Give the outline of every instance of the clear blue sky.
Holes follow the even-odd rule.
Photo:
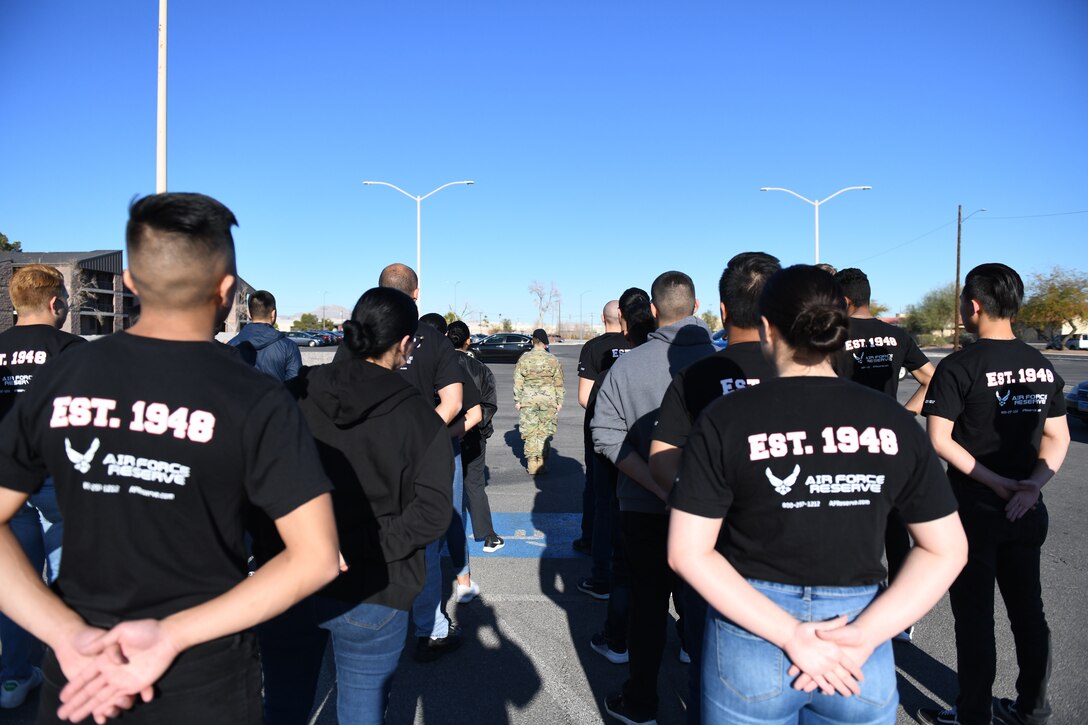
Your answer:
[[[595,318],[602,304],[632,284],[647,288],[658,273],[675,268],[692,274],[704,309],[717,306],[716,279],[735,252],[764,249],[788,263],[813,261],[812,207],[788,195],[758,188],[779,185],[816,199],[849,185],[872,185],[872,191],[846,193],[821,208],[821,260],[867,270],[877,299],[898,311],[954,276],[956,207],[989,209],[964,225],[964,269],[986,260],[1010,263],[1025,275],[1059,265],[1088,270],[1088,213],[1088,184],[1088,4],[1078,0],[883,3],[561,2],[541,3],[223,2],[174,0],[169,21],[169,188],[211,194],[235,210],[240,273],[251,284],[274,291],[284,314],[336,303],[350,308],[388,261],[415,262],[415,203],[387,188],[361,186],[364,179],[386,180],[419,195],[452,180],[475,179],[475,187],[452,187],[423,202],[423,302],[428,310],[446,311],[455,301],[491,317],[534,318],[529,282],[555,283],[563,296],[562,319]],[[157,2],[0,3],[0,230],[32,252],[121,248],[128,200],[154,191]]]

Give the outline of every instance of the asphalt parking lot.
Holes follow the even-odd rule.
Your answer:
[[[499,534],[506,538],[506,548],[484,555],[478,542],[472,552],[472,576],[481,586],[481,597],[466,605],[449,604],[449,612],[466,634],[462,649],[430,664],[415,664],[407,647],[394,682],[389,723],[495,723],[592,723],[604,720],[602,698],[620,688],[627,667],[608,663],[587,646],[603,621],[605,605],[577,591],[576,581],[589,573],[589,559],[573,552],[569,543],[579,536],[578,518],[583,483],[582,412],[576,401],[578,344],[552,346],[564,365],[567,394],[547,473],[534,479],[525,472],[511,391],[513,364],[492,363],[499,393],[499,410],[488,448],[489,495]],[[1088,585],[1088,495],[1088,424],[1070,419],[1073,442],[1063,469],[1044,491],[1051,518],[1049,537],[1043,551],[1043,590],[1055,649],[1051,690],[1055,725],[1077,725],[1088,722],[1088,688],[1084,687],[1088,650],[1088,630],[1083,623]],[[895,644],[901,703],[897,723],[914,723],[916,710],[931,703],[947,704],[955,695],[955,656],[952,618],[945,598],[918,626],[914,644]],[[678,643],[670,629],[660,684],[660,724],[681,724],[687,685],[686,666],[677,661]],[[999,666],[995,695],[1012,696],[1015,655],[1000,599],[996,605]],[[1088,378],[1088,355],[1055,355],[1055,366],[1069,385]],[[315,723],[336,723],[334,681],[328,676]],[[31,723],[36,705],[34,698],[18,710],[0,712],[0,723]],[[331,359],[332,350],[303,351],[308,365]],[[910,378],[900,386],[900,399],[905,401],[916,387]]]

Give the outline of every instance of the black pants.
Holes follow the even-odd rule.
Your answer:
[[[486,465],[486,439],[471,431],[462,441],[461,456],[463,473],[464,495],[472,522],[473,535],[476,540],[481,540],[487,536],[495,534],[490,506],[486,491],[485,469]]]
[[[125,725],[258,725],[262,724],[261,671],[255,635],[249,632],[217,639],[181,653],[156,684],[154,700],[144,704],[139,698],[132,709],[123,713],[116,721]],[[56,717],[60,691],[67,682],[53,653],[50,649],[43,659],[42,667],[44,676],[37,721],[39,725],[72,725]],[[89,717],[80,722],[93,723],[93,719]]]
[[[605,626],[604,630],[607,642],[614,651],[621,652],[627,651],[630,611],[631,579],[629,562],[621,524],[621,516],[616,495],[616,475],[604,478],[604,483],[609,486],[610,493],[607,498],[607,504],[610,510],[610,521],[609,532],[610,536],[608,580],[610,589]],[[599,546],[594,547],[594,558],[596,562]],[[615,470],[610,462],[604,459],[614,473]]]
[[[1047,692],[1051,663],[1050,633],[1043,610],[1040,576],[1040,553],[1048,531],[1048,513],[1042,501],[1017,522],[1008,522],[1004,510],[1005,502],[988,490],[972,484],[962,484],[955,487],[969,547],[968,563],[950,589],[950,601],[954,616],[960,692],[956,703],[960,722],[966,725],[991,722],[992,687],[996,674],[996,646],[994,628],[994,586],[996,581],[1007,610],[1013,634],[1019,672],[1016,682],[1017,709],[1029,725],[1040,725],[1048,720],[1051,713]]]
[[[581,539],[586,542],[592,542],[596,515],[596,503],[594,493],[593,467],[595,454],[592,442],[587,430],[584,436],[584,444],[585,480],[582,497]]]
[[[629,678],[623,687],[623,697],[637,712],[656,716],[658,702],[658,677],[666,639],[669,616],[669,599],[677,579],[667,564],[667,534],[668,516],[661,514],[622,512],[621,519],[631,574],[630,624],[628,634]]]

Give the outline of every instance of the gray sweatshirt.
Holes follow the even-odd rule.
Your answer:
[[[710,340],[709,329],[701,319],[690,316],[652,332],[645,343],[629,351],[618,359],[605,376],[598,395],[591,427],[594,449],[615,463],[632,451],[647,461],[652,435],[661,401],[674,375],[695,361],[713,353],[715,349]],[[621,471],[618,478],[617,492],[621,511],[665,513],[665,502]]]

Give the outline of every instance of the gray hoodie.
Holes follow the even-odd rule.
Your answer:
[[[595,450],[606,456],[614,463],[632,451],[647,461],[654,426],[661,401],[674,375],[692,363],[714,352],[707,325],[694,315],[653,331],[645,343],[629,351],[618,359],[604,378],[597,399],[591,430]],[[620,471],[617,490],[621,511],[664,513],[666,504],[655,495]]]

